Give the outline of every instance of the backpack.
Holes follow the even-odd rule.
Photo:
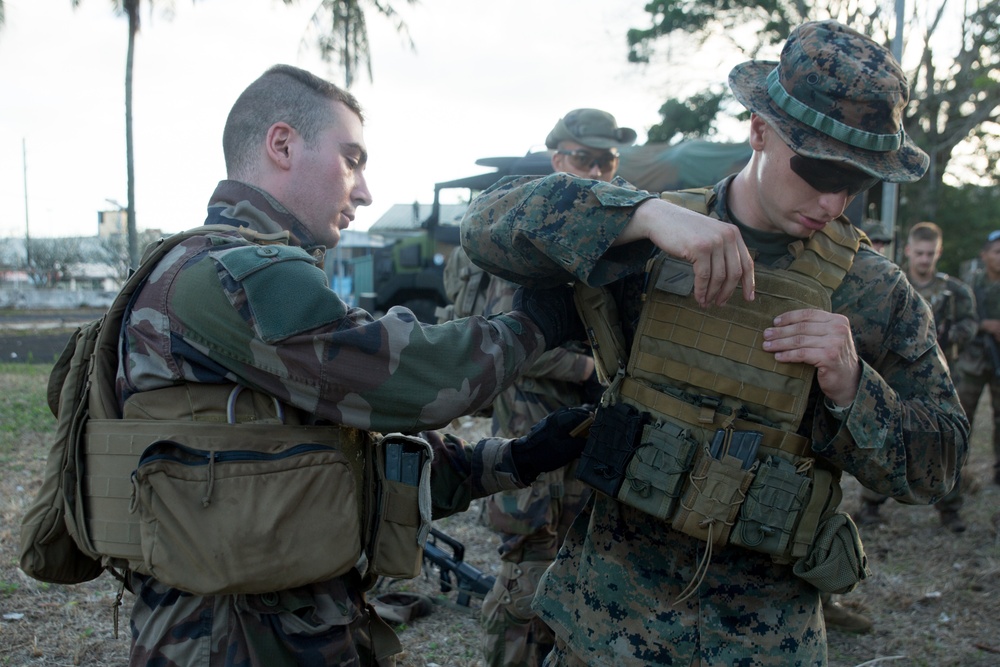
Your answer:
[[[81,472],[79,468],[85,427],[90,418],[119,418],[114,383],[118,365],[118,344],[125,313],[134,296],[164,255],[181,242],[196,235],[240,230],[244,234],[253,232],[226,225],[207,225],[162,238],[147,248],[138,267],[126,281],[108,310],[101,318],[80,327],[73,333],[50,374],[47,389],[47,403],[58,422],[54,441],[50,449],[41,487],[22,520],[20,542],[20,567],[29,576],[48,583],[75,584],[95,579],[105,569],[102,560],[80,550],[77,536],[83,528],[77,524]]]
[[[475,315],[482,315],[485,307],[486,294],[490,283],[491,275],[473,263],[461,246],[457,246],[452,252],[445,266],[443,277],[445,293],[452,303],[447,306],[438,308],[435,313],[439,323]]]

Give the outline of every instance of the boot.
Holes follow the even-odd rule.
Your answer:
[[[883,521],[879,511],[880,505],[875,503],[867,502],[863,501],[859,513],[855,519],[857,525],[862,526],[867,526],[872,527],[880,525]]]
[[[824,600],[823,607],[823,614],[827,628],[849,633],[862,634],[869,633],[873,627],[873,621],[865,615],[849,610],[837,602]]]
[[[957,511],[953,510],[940,511],[940,519],[942,526],[954,533],[961,533],[966,531],[966,525],[959,515]]]

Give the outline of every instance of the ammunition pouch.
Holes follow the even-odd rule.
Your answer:
[[[169,586],[200,595],[261,593],[282,590],[341,576],[357,565],[364,550],[368,550],[371,571],[383,566],[393,576],[415,576],[419,571],[420,527],[429,521],[429,444],[414,444],[417,482],[400,489],[401,481],[385,480],[384,444],[365,431],[335,426],[302,425],[298,412],[262,395],[231,386],[190,384],[137,394],[126,402],[123,419],[92,419],[87,422],[81,468],[85,473],[79,488],[79,541],[84,551],[103,558],[106,564],[153,576]],[[403,553],[413,557],[408,568],[381,554],[395,551],[397,539]],[[420,520],[426,507],[427,522]]]

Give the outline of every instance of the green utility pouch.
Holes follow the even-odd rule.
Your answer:
[[[430,473],[433,452],[430,444],[422,438],[397,433],[385,436],[376,446],[376,470],[378,479],[375,523],[368,551],[370,571],[378,575],[394,578],[413,578],[421,573],[423,548],[431,526],[431,506]]]
[[[356,562],[361,549],[358,501],[352,470],[343,452],[329,445],[301,443],[274,452],[199,449],[163,439],[147,446],[133,475],[133,510],[139,512],[142,555],[147,572],[167,585],[200,595],[264,593],[331,579],[347,572]]]
[[[618,403],[598,411],[595,420],[591,426],[588,438],[577,469],[577,478],[610,497],[616,497],[626,476],[626,468],[638,444],[642,426],[648,417],[648,413],[641,413],[633,407],[624,403]]]
[[[843,594],[854,590],[861,581],[870,575],[865,552],[856,526],[850,516],[843,512],[837,511],[821,522],[815,538],[806,557],[799,560],[793,566],[793,573],[823,592],[838,594]]]
[[[780,457],[769,455],[760,464],[742,505],[730,539],[733,544],[770,554],[777,560],[779,554],[789,553],[791,541],[801,512],[809,498],[812,485],[810,478],[800,472],[794,464]]]
[[[668,519],[675,510],[686,476],[690,469],[698,444],[688,430],[669,422],[647,424],[643,429],[641,441],[627,467],[624,481],[618,493],[617,500],[662,519]]]

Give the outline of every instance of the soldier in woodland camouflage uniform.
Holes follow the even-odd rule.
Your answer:
[[[911,228],[904,251],[907,261],[905,268],[908,280],[929,305],[934,316],[938,341],[950,368],[956,369],[952,375],[957,375],[956,363],[960,352],[973,338],[978,328],[975,300],[970,288],[961,281],[944,273],[935,271],[943,248],[943,236],[940,228],[932,222],[921,222]],[[966,527],[959,514],[963,501],[960,482],[949,493],[935,504],[943,526],[956,533],[964,532]],[[860,525],[877,525],[881,520],[878,507],[888,498],[868,488],[862,488],[862,508],[857,520]]]
[[[907,81],[887,49],[836,21],[808,22],[791,33],[778,62],[750,61],[733,69],[729,84],[740,101],[751,110],[750,141],[755,152],[746,168],[715,186],[707,218],[646,193],[562,175],[504,180],[475,199],[462,224],[463,243],[472,260],[488,271],[539,289],[571,280],[607,287],[617,308],[626,349],[632,346],[646,285],[644,271],[657,248],[693,265],[693,288],[679,290],[707,312],[724,307],[738,285],[746,301],[755,301],[754,267],[789,268],[794,253],[828,230],[851,238],[852,228],[842,214],[850,199],[880,180],[908,182],[921,178],[929,161],[899,126],[908,97]],[[540,585],[532,605],[556,633],[556,646],[545,665],[826,665],[826,636],[817,588],[765,554],[729,544],[707,553],[705,541],[673,529],[672,524],[599,492],[590,513],[578,516]],[[816,368],[804,416],[796,436],[805,439],[817,466],[849,471],[864,485],[907,503],[932,503],[950,491],[968,451],[968,425],[937,342],[929,309],[895,265],[862,244],[832,297],[832,312],[810,308],[780,313],[760,334],[754,356]],[[691,411],[713,423],[712,402],[699,401]],[[598,421],[616,405],[600,406]],[[679,393],[672,405],[689,404]]]
[[[971,423],[974,417],[983,389],[989,386],[993,412],[993,446],[995,455],[994,482],[1000,486],[1000,356],[997,352],[1000,339],[1000,229],[989,234],[980,253],[982,268],[975,272],[968,282],[975,296],[979,320],[977,334],[971,343],[962,349],[957,363],[958,375],[957,381],[960,399]]]
[[[500,533],[503,541],[499,550],[503,561],[494,588],[485,597],[482,609],[485,660],[490,667],[538,667],[553,645],[552,632],[529,607],[541,574],[553,560],[571,522],[591,498],[590,487],[575,478],[574,465],[541,475],[528,489],[495,494],[488,499],[486,507],[490,526]],[[561,407],[596,403],[602,389],[596,378],[593,359],[585,347],[567,345],[546,353],[510,387],[498,396],[493,405],[493,435],[517,437],[526,433],[540,418]],[[575,109],[559,120],[546,139],[554,170],[627,187],[626,181],[615,177],[618,163],[618,148],[632,144],[637,136],[633,129],[618,126],[612,114],[596,109]],[[517,284],[493,276],[486,292],[485,314],[510,311]]]
[[[568,333],[559,324],[572,310],[572,298],[564,290],[515,299],[513,311],[491,319],[471,318],[437,326],[422,325],[407,309],[393,308],[380,320],[343,304],[317,267],[354,217],[357,208],[372,203],[364,176],[367,159],[360,108],[353,96],[298,68],[278,65],[267,71],[241,94],[227,119],[223,143],[229,180],[221,181],[209,201],[207,222],[233,228],[187,238],[160,262],[126,314],[116,391],[122,403],[172,386],[243,385],[283,403],[309,423],[380,432],[425,433],[434,450],[430,492],[435,517],[466,509],[472,498],[530,483],[539,472],[558,468],[579,455],[583,440],[567,435],[587,414],[585,410],[566,411],[539,432],[544,441],[487,439],[472,448],[458,439],[428,431],[487,404],[546,349],[562,343]],[[131,618],[131,665],[244,665],[267,667],[290,665],[389,665],[399,641],[366,603],[364,591],[374,583],[361,558],[345,575],[295,588],[260,594],[197,596],[132,571],[128,580],[135,597]],[[236,230],[242,226],[264,235],[277,245],[251,244]]]

